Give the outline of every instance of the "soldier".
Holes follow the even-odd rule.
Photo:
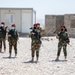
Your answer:
[[[0,52],[2,52],[2,28],[0,26]]]
[[[9,29],[8,36],[9,48],[9,57],[11,57],[12,50],[12,46],[14,46],[15,54],[15,58],[17,55],[17,45],[18,37],[18,33],[15,28],[16,27],[15,24],[12,24],[11,28],[12,26],[12,29],[10,31]]]
[[[33,25],[35,26],[34,27],[30,33],[31,41],[32,39],[31,46],[31,50],[32,62],[34,61],[34,56],[36,50],[36,60],[38,61],[39,56],[39,52],[41,44],[41,39],[40,41],[41,37],[41,30],[38,29],[38,23]]]
[[[57,34],[56,38],[59,39],[58,45],[58,49],[57,56],[56,60],[59,60],[60,53],[61,51],[62,46],[63,48],[63,50],[65,59],[66,61],[67,56],[67,52],[66,47],[67,49],[67,43],[68,45],[70,41],[68,35],[66,27],[64,25],[62,26],[61,27],[61,31]]]
[[[4,48],[4,52],[6,52],[6,39],[7,27],[5,27],[5,23],[3,22],[1,22],[0,32],[1,32],[0,36],[1,34],[0,39],[1,39],[0,42],[1,40],[0,45],[1,45],[0,48],[0,52],[2,52],[2,43],[3,41]]]

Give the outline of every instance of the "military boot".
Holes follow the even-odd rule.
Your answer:
[[[15,57],[17,57],[17,53],[15,53]]]
[[[9,58],[11,58],[11,52],[9,55]]]
[[[67,61],[67,56],[65,56],[65,61]]]
[[[4,52],[6,52],[6,48],[4,48]]]
[[[33,56],[31,61],[33,62],[34,61],[34,57]]]
[[[36,59],[38,63],[38,56]]]
[[[57,61],[59,60],[59,56],[56,56],[58,57],[54,60]]]

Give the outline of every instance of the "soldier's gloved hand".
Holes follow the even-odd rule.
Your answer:
[[[30,33],[34,35],[35,33],[34,32]]]
[[[11,35],[8,35],[8,37],[11,37]]]

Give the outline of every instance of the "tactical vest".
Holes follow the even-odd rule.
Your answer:
[[[1,28],[0,26],[0,38],[4,38],[3,37],[2,26]]]
[[[0,27],[2,34],[2,38],[5,38],[6,36],[6,28],[8,27]]]
[[[67,32],[61,32],[57,35],[59,36],[59,41],[63,42],[66,41],[64,42],[69,43],[69,40]]]
[[[15,29],[11,29],[8,33],[8,35],[11,35],[11,37],[8,37],[8,41],[12,41],[13,40],[17,41],[18,39],[18,35],[16,30]]]

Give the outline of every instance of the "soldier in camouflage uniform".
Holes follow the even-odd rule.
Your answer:
[[[58,40],[59,39],[58,45],[58,49],[57,56],[56,60],[59,60],[60,53],[61,51],[62,46],[63,48],[63,50],[65,59],[66,61],[67,56],[67,52],[66,47],[67,49],[67,43],[68,45],[70,41],[68,35],[66,27],[63,25],[62,27],[61,25],[61,30],[57,35]]]
[[[34,55],[36,50],[36,60],[38,61],[39,56],[39,52],[41,44],[41,40],[39,39],[41,39],[41,35],[42,31],[40,27],[38,26],[41,24],[38,23],[33,25],[35,26],[34,27],[30,33],[31,41],[32,39],[31,46],[31,51],[32,61],[34,61]]]
[[[2,52],[2,30],[0,26],[0,52]]]
[[[15,58],[17,55],[17,45],[18,37],[18,33],[15,28],[16,27],[15,24],[12,24],[12,29],[10,31],[9,29],[8,36],[9,48],[9,57],[11,57],[12,50],[12,46],[14,46],[15,54]]]
[[[5,23],[3,22],[1,22],[0,33],[0,52],[2,52],[2,43],[3,41],[4,48],[4,52],[6,52],[6,39],[7,27],[5,27]]]

